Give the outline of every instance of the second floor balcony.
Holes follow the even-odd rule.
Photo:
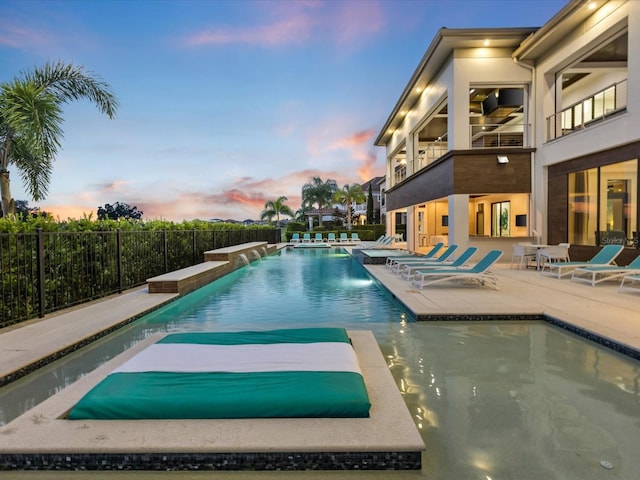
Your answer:
[[[626,110],[627,104],[627,81],[626,79],[587,96],[581,100],[548,117],[546,121],[547,142],[587,128],[591,125],[601,121],[610,116]]]

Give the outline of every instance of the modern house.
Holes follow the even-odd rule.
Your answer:
[[[607,243],[622,243],[629,248],[638,247],[638,158],[640,154],[640,94],[640,59],[628,54],[640,38],[640,2],[621,0],[572,0],[541,28],[444,29],[439,30],[375,140],[375,145],[385,147],[387,164],[385,205],[389,232],[393,232],[398,214],[406,215],[408,248],[413,249],[440,241],[509,250],[512,242],[533,238],[550,243],[569,242],[588,253]]]

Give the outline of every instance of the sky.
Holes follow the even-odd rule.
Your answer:
[[[541,27],[568,2],[564,0],[229,0],[1,0],[0,5],[0,83],[53,60],[81,66],[110,85],[120,104],[114,119],[109,119],[86,99],[64,105],[63,141],[55,160],[47,199],[36,203],[29,197],[15,168],[10,168],[12,196],[63,220],[96,214],[98,207],[117,202],[126,203],[144,212],[143,219],[163,219],[177,222],[194,219],[258,219],[266,201],[286,196],[293,211],[301,207],[301,187],[314,176],[335,180],[339,186],[366,181],[385,174],[385,150],[372,144],[439,28]]]

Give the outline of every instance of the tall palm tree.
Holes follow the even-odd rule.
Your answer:
[[[347,229],[351,231],[352,225],[352,210],[351,205],[354,203],[363,203],[366,197],[363,191],[361,185],[354,183],[350,185],[346,185],[341,189],[336,191],[334,197],[335,202],[345,205],[347,216]]]
[[[264,209],[261,213],[261,219],[268,219],[270,223],[274,215],[277,219],[277,226],[280,226],[280,215],[286,215],[292,217],[295,215],[291,208],[283,203],[287,200],[287,196],[281,196],[276,199],[265,202]]]
[[[303,204],[313,206],[315,203],[320,211],[331,204],[334,194],[338,188],[336,181],[332,179],[328,179],[327,181],[323,181],[320,177],[315,176],[309,179],[311,180],[302,186],[302,200]],[[319,214],[319,225],[322,226],[322,213]]]
[[[94,103],[100,111],[110,118],[114,117],[118,103],[109,86],[93,74],[71,64],[58,63],[48,63],[30,72],[22,72],[21,78],[15,77],[11,82],[0,84],[0,189],[2,211],[5,215],[14,213],[14,201],[11,196],[10,187],[9,166],[13,165],[17,169],[33,200],[37,201],[46,197],[51,178],[52,166],[63,136],[62,125],[62,105],[70,101],[85,98]]]

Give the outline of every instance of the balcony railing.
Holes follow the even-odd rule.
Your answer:
[[[432,163],[445,154],[448,150],[447,134],[446,133],[436,140],[420,146],[418,153],[413,160],[412,170],[414,173]]]
[[[627,106],[627,79],[611,85],[575,103],[559,112],[554,114],[547,118],[547,142],[558,138],[586,128],[591,124],[602,120],[609,116],[625,110]]]
[[[528,135],[529,125],[525,124],[482,124],[470,125],[470,149],[499,148],[523,148],[529,146]]]

